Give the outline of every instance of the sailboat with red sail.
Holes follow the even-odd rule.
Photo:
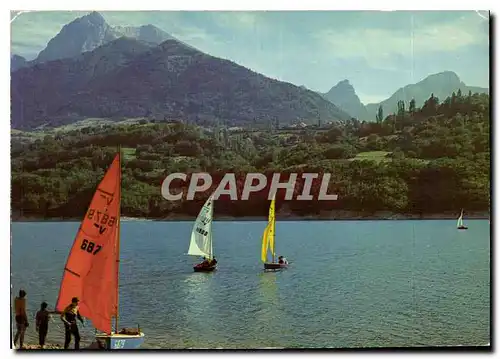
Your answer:
[[[66,263],[55,310],[62,311],[70,303],[72,297],[78,297],[80,301],[79,306],[81,315],[91,320],[94,327],[102,333],[96,334],[96,340],[100,347],[107,349],[137,349],[144,341],[144,335],[139,328],[126,328],[118,332],[119,308],[119,285],[120,231],[121,175],[121,151],[119,151],[97,188],[78,231]],[[114,330],[112,324],[113,317],[115,322]]]

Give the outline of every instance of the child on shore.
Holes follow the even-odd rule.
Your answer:
[[[48,306],[46,302],[42,302],[40,310],[36,313],[36,331],[38,332],[39,336],[39,344],[42,349],[44,348],[46,337],[48,333],[48,327],[51,311],[50,313],[47,309],[47,305]]]

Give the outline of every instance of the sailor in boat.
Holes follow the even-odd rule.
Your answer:
[[[217,263],[217,261],[215,257],[213,257],[210,264],[211,266],[215,266]]]
[[[200,263],[200,266],[204,267],[208,267],[210,265],[209,260],[205,257],[203,257],[203,261],[204,262]]]
[[[81,323],[84,324],[83,319],[80,314],[78,305],[79,301],[78,297],[73,297],[71,304],[68,305],[61,314],[61,318],[64,323],[65,329],[65,338],[64,349],[68,349],[69,345],[71,341],[71,336],[73,335],[75,339],[75,345],[74,347],[77,351],[79,348],[80,337],[76,319],[80,320]]]
[[[278,263],[281,264],[288,264],[288,263],[285,257],[281,256],[277,259],[279,259]]]

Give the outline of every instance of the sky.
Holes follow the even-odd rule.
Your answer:
[[[175,37],[211,55],[228,59],[269,77],[303,86],[315,91],[326,92],[340,81],[347,79],[352,84],[361,100],[365,104],[383,100],[405,85],[418,82],[431,74],[444,71],[454,71],[469,86],[489,87],[489,25],[487,12],[461,11],[287,11],[232,12],[186,11],[181,12],[167,11],[149,12],[121,11],[117,12],[100,12],[111,26],[136,26],[148,24],[154,25]],[[75,11],[39,11],[11,15],[11,53],[23,56],[29,60],[33,59],[61,29],[66,24],[89,12]]]

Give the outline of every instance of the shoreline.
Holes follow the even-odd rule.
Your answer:
[[[348,212],[312,216],[276,215],[276,221],[361,221],[388,220],[456,220],[459,216],[455,213],[427,214],[404,214],[386,213],[367,214]],[[125,216],[120,219],[124,222],[191,222],[195,220],[197,216],[175,215],[159,218],[130,217]],[[43,217],[26,217],[18,216],[15,218],[11,218],[11,222],[81,222],[83,217],[51,217],[47,218]],[[213,219],[216,222],[233,222],[256,221],[267,221],[267,216],[238,217],[228,216],[220,216]],[[491,217],[489,212],[472,212],[465,216],[465,220],[489,220]]]

